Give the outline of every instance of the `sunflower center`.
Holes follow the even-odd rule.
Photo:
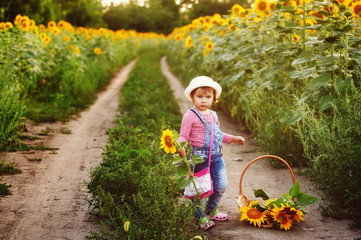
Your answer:
[[[289,220],[287,216],[285,216],[287,215],[283,213],[279,213],[277,217],[277,219],[281,224],[285,224],[288,223],[288,219]]]
[[[265,10],[267,6],[268,5],[264,2],[260,2],[258,6],[258,9],[261,11],[265,11]]]
[[[251,210],[250,208],[247,212],[247,214],[248,218],[253,219],[259,219],[262,215],[262,214],[259,210],[252,208]]]
[[[354,12],[358,15],[360,15],[361,13],[361,5],[356,5],[354,8]]]
[[[165,145],[169,148],[171,148],[173,146],[172,142],[172,138],[170,136],[166,136],[164,139]]]

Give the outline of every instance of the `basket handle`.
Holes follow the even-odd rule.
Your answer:
[[[248,167],[256,161],[261,159],[264,158],[274,158],[283,162],[288,168],[292,176],[293,184],[295,184],[295,179],[294,174],[291,168],[287,162],[281,158],[277,156],[271,155],[264,155],[259,157],[258,157],[254,159],[250,162],[248,163],[243,172],[240,179],[239,189],[240,191],[240,196],[244,196],[242,192],[242,180],[245,173]]]

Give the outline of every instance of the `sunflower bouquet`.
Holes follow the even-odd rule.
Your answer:
[[[282,198],[274,199],[270,199],[266,193],[262,189],[254,190],[255,197],[260,197],[267,202],[264,206],[259,203],[259,200],[254,201],[247,204],[240,209],[241,217],[240,221],[247,221],[257,227],[272,228],[286,230],[290,230],[293,225],[295,221],[299,222],[304,220],[304,215],[308,212],[301,208],[314,203],[319,199],[315,197],[305,193],[300,190],[299,182],[296,182],[290,189],[289,194],[281,194],[284,196]]]
[[[178,139],[179,135],[177,131],[173,130],[166,129],[164,130],[160,139],[161,140],[161,144],[160,148],[163,148],[165,152],[169,154],[173,154],[173,164],[177,166],[173,175],[173,176],[178,183],[181,189],[185,189],[188,184],[193,184],[195,190],[197,194],[196,198],[198,199],[201,208],[205,211],[206,196],[204,201],[201,200],[201,194],[198,189],[195,181],[197,177],[194,174],[194,168],[191,168],[191,165],[195,165],[204,162],[203,158],[197,155],[192,155],[191,159],[186,157],[187,156],[181,157],[176,151],[186,148],[187,142],[183,142],[179,143],[176,139]]]

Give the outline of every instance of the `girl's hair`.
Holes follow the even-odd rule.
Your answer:
[[[194,95],[196,91],[196,90],[200,89],[202,94],[204,93],[211,92],[213,93],[213,102],[215,103],[217,102],[216,95],[216,90],[214,88],[210,87],[199,87],[193,90],[192,91],[190,94],[191,99],[193,99]]]

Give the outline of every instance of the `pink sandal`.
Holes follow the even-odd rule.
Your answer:
[[[211,218],[212,220],[219,221],[224,221],[228,220],[228,216],[227,214],[223,214],[221,213],[217,210],[216,214],[214,214]],[[209,216],[211,215],[206,215],[207,218],[211,217]]]
[[[206,230],[210,229],[211,227],[215,226],[215,223],[212,221],[208,219],[204,218],[202,222],[199,226],[201,229]]]

